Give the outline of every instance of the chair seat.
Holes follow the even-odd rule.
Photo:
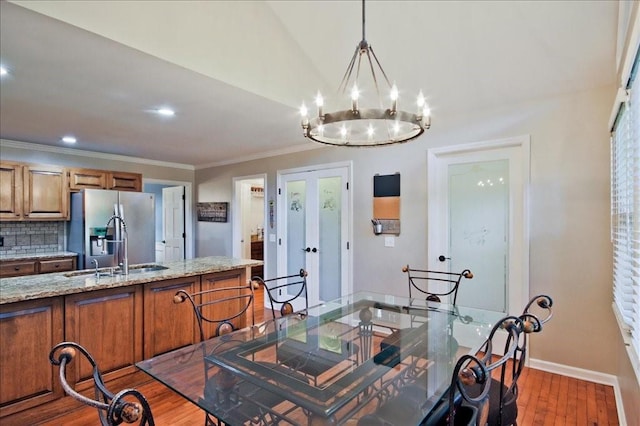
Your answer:
[[[306,342],[302,342],[294,339],[287,339],[277,346],[277,361],[282,364],[311,376],[316,377],[322,374],[344,361],[349,360],[354,354],[358,354],[359,350],[358,345],[352,343],[344,340],[340,340],[340,345],[333,347],[325,344],[321,345],[317,335],[309,335]]]
[[[507,386],[501,383],[500,380],[492,378],[489,393],[489,401],[488,424],[491,425],[499,425],[506,426],[515,424],[517,419],[517,399],[513,392],[509,391]],[[500,388],[502,388],[504,402],[502,416],[502,421],[500,421]],[[480,385],[475,385],[470,393],[472,395],[480,389]]]

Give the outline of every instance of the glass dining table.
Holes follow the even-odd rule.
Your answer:
[[[311,425],[358,424],[358,418],[375,411],[397,395],[406,385],[422,389],[413,414],[417,424],[427,417],[447,391],[456,359],[462,354],[475,352],[486,339],[492,327],[505,314],[369,292],[360,292],[310,308],[306,314],[296,314],[272,320],[138,362],[137,367],[201,408],[210,415],[229,425],[245,424]]]

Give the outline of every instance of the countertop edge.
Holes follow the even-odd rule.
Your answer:
[[[96,278],[88,269],[86,275],[68,277],[69,272],[32,275],[0,279],[0,305],[49,298],[100,290],[123,287],[192,276],[197,276],[229,271],[262,265],[263,261],[258,260],[233,258],[218,256],[213,256],[166,263],[156,263],[166,267],[168,269],[125,276],[105,277]]]

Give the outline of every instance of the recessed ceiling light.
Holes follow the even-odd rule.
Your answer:
[[[8,70],[3,66],[0,66],[0,76],[4,76],[8,74]]]
[[[63,143],[73,144],[77,142],[76,138],[72,136],[65,136],[61,139]]]
[[[157,114],[164,116],[173,116],[175,115],[175,111],[171,109],[167,108],[161,108],[156,110]]]

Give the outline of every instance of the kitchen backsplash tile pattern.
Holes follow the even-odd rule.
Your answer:
[[[0,249],[0,255],[35,254],[52,252],[64,250],[65,228],[66,221],[54,221],[52,222],[0,222],[0,236],[4,236],[4,244]]]

